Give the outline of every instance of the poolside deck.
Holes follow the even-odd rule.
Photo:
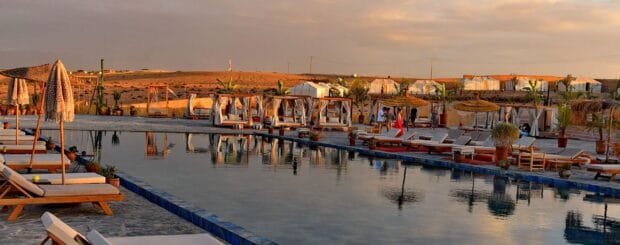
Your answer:
[[[205,233],[206,231],[188,222],[126,189],[120,190],[127,196],[123,202],[111,202],[110,206],[114,212],[114,216],[106,216],[98,210],[87,204],[77,205],[35,206],[27,206],[18,221],[10,222],[5,221],[9,213],[0,213],[0,244],[39,244],[46,235],[43,225],[40,220],[41,215],[46,211],[50,211],[82,234],[86,234],[91,229],[95,229],[105,236],[129,236],[152,235],[165,235],[188,234]]]

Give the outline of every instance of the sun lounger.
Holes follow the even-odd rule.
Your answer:
[[[14,129],[0,129],[0,135],[5,136],[5,135],[10,136],[15,136],[16,130]],[[25,132],[20,130],[18,132],[19,135],[25,135]]]
[[[12,135],[0,135],[0,143],[6,143],[4,142],[12,143],[10,142],[14,143],[15,141],[15,136],[14,134]],[[28,141],[33,142],[31,141],[35,140],[34,136],[30,135],[18,135],[18,137],[17,137],[19,141]]]
[[[373,134],[369,133],[359,134],[357,138],[365,142],[377,136],[394,137],[398,134],[399,130],[395,128],[390,129],[390,130],[380,134]]]
[[[51,173],[55,173],[59,169],[62,167],[60,160],[61,154],[35,154],[33,162],[32,169],[42,169],[47,170]],[[16,171],[30,168],[30,154],[10,154],[4,155],[0,154],[0,162]],[[64,155],[64,161],[66,169],[72,162]]]
[[[451,152],[453,151],[453,147],[457,147],[464,146],[471,141],[471,137],[463,135],[456,138],[456,139],[453,144],[439,143],[431,141],[430,142],[426,142],[419,144],[423,147],[427,148],[429,154],[434,153],[438,153]]]
[[[484,145],[485,142],[491,139],[491,133],[487,131],[478,131],[476,132],[472,132],[471,135],[472,140],[471,141],[469,144],[479,146]]]
[[[594,177],[595,180],[599,178],[599,177],[608,178],[610,182],[616,175],[620,174],[620,164],[586,164],[585,166],[587,170],[592,172],[596,172],[596,174]]]
[[[40,217],[48,236],[40,243],[45,244],[49,239],[53,243],[71,245],[83,244],[102,245],[109,245],[113,244],[117,245],[132,244],[204,244],[208,245],[225,244],[208,233],[177,235],[164,235],[144,236],[122,237],[111,237],[107,238],[100,234],[97,230],[93,229],[85,236],[84,236],[55,216],[48,212],[46,212]]]
[[[402,144],[409,147],[409,148],[413,148],[417,149],[422,145],[420,144],[433,143],[438,144],[444,141],[446,138],[448,134],[443,132],[435,131],[432,136],[430,140],[419,140],[421,139],[415,140],[404,140],[403,139]]]
[[[450,144],[454,143],[457,138],[461,136],[465,133],[463,130],[457,128],[453,128],[448,130],[448,135],[446,139],[445,139],[443,143],[447,143]]]
[[[373,139],[376,143],[378,145],[401,145],[402,140],[408,140],[414,137],[416,132],[413,130],[409,130],[398,137],[378,136],[374,136]]]
[[[106,184],[106,178],[96,173],[85,172],[87,173],[66,173],[65,178],[65,184],[69,185],[72,184]],[[62,178],[61,174],[57,173],[53,174],[42,174],[22,174],[23,177],[32,182],[34,175],[39,177],[38,183],[44,182],[48,182],[50,184],[55,185],[62,184]]]
[[[532,137],[522,137],[513,143],[512,147],[513,151],[524,150],[526,150],[533,146],[534,143],[536,139]],[[476,153],[485,153],[490,154],[495,152],[495,147],[493,141],[489,139],[490,140],[486,140],[484,144],[480,146],[474,146]]]
[[[29,144],[22,144],[22,142],[18,142],[21,144],[0,144],[0,153],[5,154],[30,154],[32,151],[32,143],[31,140]],[[38,141],[35,145],[35,153],[39,154],[43,153],[47,153],[46,147],[45,145],[46,143],[42,141]]]
[[[570,165],[577,164],[580,168],[584,165],[589,164],[591,161],[589,157],[587,157],[584,150],[576,148],[565,148],[562,151],[554,154],[546,154],[546,161],[548,168],[553,167],[556,171],[559,166]]]
[[[31,182],[18,173],[11,169],[12,168],[1,166],[3,175],[7,179],[0,188],[0,206],[14,206],[13,211],[9,214],[8,219],[10,221],[17,219],[25,205],[59,204],[66,203],[93,203],[95,207],[99,208],[107,215],[114,214],[106,202],[112,201],[120,201],[124,199],[118,188],[108,184],[87,184],[65,185],[38,185]]]

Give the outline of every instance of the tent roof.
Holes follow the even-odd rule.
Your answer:
[[[50,64],[45,64],[37,66],[29,67],[25,67],[10,69],[0,71],[0,75],[13,78],[20,78],[32,81],[42,82],[46,82],[49,76],[51,69]]]
[[[600,84],[600,82],[592,78],[588,77],[578,77],[571,81],[571,84],[581,84],[588,83],[592,84],[592,83],[596,84]]]

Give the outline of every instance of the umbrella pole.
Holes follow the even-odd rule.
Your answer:
[[[34,134],[34,139],[33,141],[31,155],[30,160],[30,164],[28,168],[28,172],[31,172],[34,159],[35,150],[36,144],[40,136],[40,126],[43,112],[44,102],[45,100],[47,83],[45,83],[41,93],[41,97],[39,105],[39,109],[37,112],[38,116],[37,118],[37,122]]]
[[[65,156],[64,149],[64,120],[61,118],[60,117],[59,128],[60,147],[61,155],[61,159],[62,179],[62,185],[66,184],[65,183],[65,171],[66,173],[64,161]]]
[[[16,111],[15,132],[15,139],[16,145],[20,143],[18,141],[19,123],[19,115],[20,111],[19,104],[17,104],[16,107]]]
[[[610,109],[609,121],[608,130],[606,150],[605,158],[605,162],[608,162],[609,160],[609,155],[611,140],[612,129],[613,119],[613,112],[614,108],[612,106]]]

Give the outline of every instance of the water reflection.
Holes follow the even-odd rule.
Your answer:
[[[171,150],[174,146],[174,144],[168,142],[168,133],[156,133],[147,131],[145,132],[146,140],[145,155],[147,159],[150,158],[158,159],[160,158],[165,159],[167,155],[171,152]],[[160,141],[160,137],[162,142],[161,147],[158,147],[158,141]]]
[[[572,243],[587,244],[620,244],[620,220],[614,218],[608,217],[608,205],[620,203],[620,199],[612,197],[595,194],[586,194],[583,200],[585,201],[604,204],[604,210],[602,215],[594,214],[592,216],[593,227],[589,227],[584,224],[582,212],[576,211],[569,211],[566,215],[566,223],[564,233],[565,240]]]
[[[404,204],[410,204],[418,202],[422,200],[423,196],[421,192],[410,189],[405,189],[405,184],[407,176],[407,168],[408,167],[404,166],[402,182],[401,186],[398,188],[391,188],[393,187],[384,188],[382,191],[383,196],[392,202],[397,204],[400,211]]]

